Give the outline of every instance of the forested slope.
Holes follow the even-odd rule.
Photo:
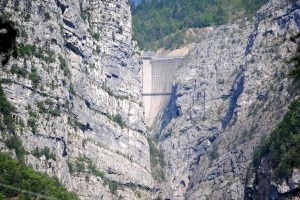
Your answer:
[[[171,43],[182,41],[183,34],[180,30],[184,30],[188,28],[198,28],[210,26],[216,26],[227,23],[227,22],[248,16],[252,16],[261,6],[267,2],[267,0],[213,0],[215,1],[207,0],[160,0],[151,0],[153,1],[144,2],[132,10],[133,18],[133,25],[134,37],[138,42],[141,49],[154,49],[165,46],[172,47]],[[172,33],[176,33],[173,40],[170,39],[165,41],[161,38]],[[155,43],[158,39],[159,41]]]

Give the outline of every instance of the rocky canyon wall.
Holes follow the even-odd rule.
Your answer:
[[[177,88],[167,109],[172,112],[165,113],[163,120],[164,128],[158,133],[159,143],[165,154],[167,175],[171,188],[168,192],[172,199],[243,199],[247,172],[252,160],[252,154],[263,138],[269,135],[282,118],[288,106],[295,96],[295,90],[288,75],[290,67],[285,61],[291,58],[296,51],[296,44],[290,41],[290,37],[298,33],[300,25],[300,6],[299,1],[272,0],[261,8],[253,21],[246,21],[242,20],[235,24],[222,26],[215,29],[209,37],[197,45],[195,49],[186,57],[183,65],[179,70],[176,77],[174,88]]]
[[[9,63],[1,71],[0,78],[7,97],[15,109],[13,116],[16,120],[16,134],[21,140],[26,151],[25,163],[37,170],[57,177],[67,189],[73,191],[82,199],[151,199],[154,182],[151,175],[149,149],[143,115],[141,88],[141,61],[138,55],[139,51],[136,47],[136,43],[132,41],[130,7],[127,1],[121,0],[45,0],[41,1],[23,0],[0,0],[0,7],[2,19],[13,23],[18,32],[17,43],[19,55],[16,59],[10,59]],[[9,150],[4,144],[12,135],[7,133],[0,136],[1,151],[15,154],[13,149]]]

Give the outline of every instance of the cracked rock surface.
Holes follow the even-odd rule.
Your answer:
[[[208,199],[243,199],[246,180],[247,169],[250,165],[253,152],[262,139],[268,135],[280,121],[286,111],[289,104],[294,98],[296,94],[292,93],[291,79],[287,76],[291,66],[283,62],[293,56],[296,51],[296,45],[289,40],[291,36],[297,34],[300,26],[299,22],[300,16],[299,1],[271,0],[268,4],[261,8],[251,22],[242,20],[235,24],[222,26],[215,29],[208,38],[203,41],[186,57],[183,65],[177,73],[175,80],[175,91],[168,110],[178,110],[177,114],[166,112],[162,120],[169,123],[158,133],[160,146],[164,151],[166,163],[166,169],[170,186],[168,192],[172,199]]]
[[[17,130],[17,134],[21,139],[25,148],[28,153],[25,158],[27,164],[35,169],[57,177],[69,190],[73,191],[82,199],[134,199],[138,196],[142,199],[150,199],[155,185],[151,175],[149,149],[143,115],[140,68],[141,64],[136,43],[132,41],[130,7],[125,0],[45,0],[41,1],[21,0],[0,1],[0,11],[4,13],[8,20],[13,22],[21,35],[16,40],[23,48],[17,60],[11,59],[9,63],[0,73],[0,79],[10,80],[2,85],[9,100],[15,108],[14,117],[24,124]],[[33,152],[49,149],[50,157],[40,156]],[[12,69],[17,67],[26,71],[25,75],[14,74]],[[5,150],[3,142],[8,136],[2,135],[0,145]]]

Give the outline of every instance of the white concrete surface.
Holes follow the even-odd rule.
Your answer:
[[[147,126],[151,127],[155,121],[159,113],[165,109],[169,102],[171,96],[172,90],[172,85],[173,77],[178,68],[178,67],[182,60],[182,57],[154,57],[150,58],[143,58],[143,99],[145,107],[145,121]]]

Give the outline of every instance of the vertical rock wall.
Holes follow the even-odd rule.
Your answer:
[[[179,110],[178,115],[165,115],[166,126],[162,131],[160,137],[160,146],[165,151],[166,167],[172,189],[169,192],[171,199],[243,199],[247,170],[251,162],[253,152],[262,139],[270,133],[282,118],[290,102],[294,99],[295,95],[288,73],[291,68],[284,61],[289,59],[296,50],[296,45],[290,41],[290,37],[298,33],[300,25],[299,20],[300,12],[299,1],[272,0],[258,12],[255,19],[251,22],[241,20],[239,23],[219,27],[206,39],[199,44],[186,58],[182,68],[178,71],[176,78],[177,92],[171,107]]]
[[[129,4],[124,0],[115,0],[111,1],[103,0],[46,0],[42,1],[20,0],[14,0],[8,1],[0,0],[1,17],[14,23],[20,34],[17,40],[20,54],[16,60],[11,59],[8,65],[1,70],[0,78],[7,81],[2,84],[9,100],[15,108],[15,116],[22,121],[24,125],[18,125],[16,133],[21,139],[27,152],[25,159],[28,165],[51,176],[57,176],[62,183],[70,190],[75,191],[81,199],[114,199],[118,198],[131,199],[150,199],[154,185],[151,175],[149,150],[143,116],[141,89],[140,59],[136,56],[137,50],[131,36],[131,16]],[[11,135],[6,134],[1,136],[0,144],[3,151],[8,151],[3,142]],[[36,152],[49,149],[50,157]],[[24,76],[13,70],[17,68],[26,71]]]

